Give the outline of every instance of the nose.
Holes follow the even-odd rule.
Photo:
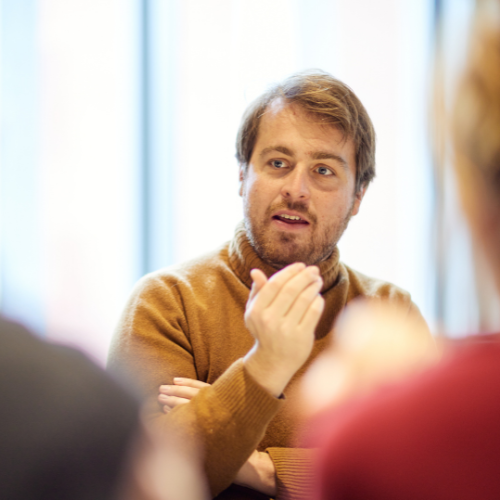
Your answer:
[[[281,191],[282,196],[292,202],[299,201],[308,201],[310,197],[310,191],[308,174],[306,170],[301,168],[297,165],[288,175],[283,178],[284,182]]]

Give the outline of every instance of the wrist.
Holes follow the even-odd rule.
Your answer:
[[[277,493],[276,470],[273,462],[269,454],[265,452],[258,452],[256,459],[258,463],[256,467],[259,472],[261,478],[262,486],[262,492],[274,497]]]
[[[277,490],[276,481],[276,473],[274,464],[269,454],[263,452],[259,452],[255,450],[240,470],[235,480],[235,483],[255,490],[270,496],[275,496]]]
[[[259,347],[256,343],[253,348],[246,355],[243,360],[245,368],[255,381],[274,396],[279,398],[294,373],[287,367],[280,366],[273,362]]]

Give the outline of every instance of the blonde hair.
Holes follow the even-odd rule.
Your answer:
[[[356,166],[356,192],[371,182],[375,175],[375,132],[367,111],[354,93],[347,85],[324,72],[295,74],[274,86],[250,104],[244,115],[237,135],[236,146],[236,157],[240,165],[246,169],[250,161],[257,139],[260,121],[268,106],[276,99],[283,99],[286,103],[299,105],[312,116],[319,119],[322,124],[333,126],[342,132],[345,140],[352,138],[355,144]]]
[[[455,145],[474,167],[485,183],[494,196],[500,196],[500,18],[480,16],[476,24],[472,39],[473,40],[463,75],[457,91],[453,113],[452,127]]]

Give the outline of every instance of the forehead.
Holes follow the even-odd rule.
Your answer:
[[[350,142],[351,139],[345,137],[343,132],[334,126],[328,123],[321,123],[321,118],[310,113],[301,106],[293,103],[288,103],[282,99],[274,99],[267,107],[260,120],[257,142],[262,138],[271,139],[276,136],[283,135],[290,136],[291,132],[306,140],[336,144]]]
[[[271,143],[281,144],[298,148],[308,147],[313,152],[318,150],[336,152],[341,150],[350,157],[349,160],[354,161],[355,152],[354,141],[340,130],[331,124],[321,122],[321,118],[310,113],[298,104],[289,103],[279,98],[272,101],[266,109],[261,118],[254,151],[267,147]]]

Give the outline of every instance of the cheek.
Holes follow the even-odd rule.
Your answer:
[[[252,179],[247,179],[250,181],[246,183],[245,182],[244,195],[252,204],[259,204],[264,210],[271,203],[276,195],[275,190],[271,182],[256,177]]]
[[[266,203],[262,192],[262,188],[256,179],[247,179],[242,187],[242,194],[244,206],[244,210],[247,216],[254,218],[260,218],[266,208]]]
[[[497,198],[485,184],[482,179],[473,176],[471,168],[466,170],[459,172],[457,177],[459,189],[461,205],[469,226],[474,242],[478,244],[487,254],[491,255],[498,254],[498,250],[500,246],[500,204]]]
[[[488,198],[482,191],[477,180],[470,175],[468,171],[458,172],[457,177],[461,206],[472,232],[479,236],[487,229],[489,216],[488,215],[489,207],[485,206]]]
[[[469,193],[462,197],[462,205],[467,219],[472,232],[479,241],[483,244],[490,239],[492,235],[500,233],[500,221],[498,204],[493,201],[488,194],[484,193],[482,197],[477,193]]]
[[[334,220],[343,220],[350,211],[354,200],[353,197],[344,193],[330,194],[330,195],[326,197],[321,204],[318,212],[318,219],[323,221],[330,222]]]

